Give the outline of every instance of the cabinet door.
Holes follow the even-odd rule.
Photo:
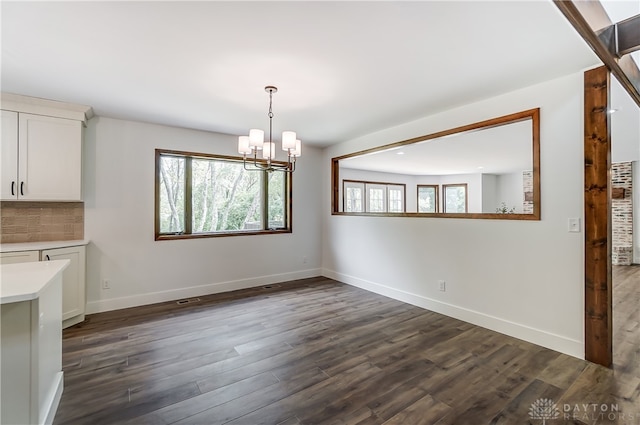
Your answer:
[[[25,200],[44,200],[77,201],[81,200],[82,159],[82,127],[79,121],[20,113],[19,117],[18,154],[19,198]]]
[[[1,149],[0,170],[1,174],[0,189],[0,199],[5,200],[13,200],[17,199],[18,169],[18,114],[15,112],[2,110],[1,113]]]
[[[63,273],[62,306],[62,319],[65,320],[85,313],[85,246],[75,246],[77,247],[62,248],[46,250],[41,251],[41,260],[44,261],[64,259],[69,259],[70,263]]]
[[[0,264],[8,264],[30,262],[36,262],[40,260],[39,251],[21,251],[19,252],[14,252],[0,253]]]

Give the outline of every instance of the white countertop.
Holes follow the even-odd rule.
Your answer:
[[[70,263],[70,260],[60,260],[11,264],[0,265],[0,304],[6,304],[37,299],[42,291],[52,280],[66,269]]]
[[[87,238],[82,240],[53,241],[41,242],[10,243],[0,244],[0,253],[10,252],[31,251],[36,251],[50,249],[70,247],[75,246],[86,245],[90,242]]]

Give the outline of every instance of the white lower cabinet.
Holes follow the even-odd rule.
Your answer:
[[[30,262],[39,261],[40,257],[40,251],[21,251],[17,252],[0,253],[0,264],[8,264]]]
[[[74,246],[72,247],[58,248],[39,251],[30,251],[8,252],[0,254],[0,264],[6,264],[39,261],[44,261],[66,259],[70,260],[70,265],[63,271],[62,310],[62,318],[63,322],[62,327],[65,328],[84,321],[85,315],[86,295],[85,297],[86,275],[85,246]]]
[[[63,295],[62,310],[63,328],[67,327],[80,322],[84,320],[86,299],[85,298],[85,246],[76,246],[72,247],[44,250],[40,252],[40,260],[45,261],[66,259],[70,260],[70,265],[63,271]]]
[[[0,306],[0,424],[37,424],[48,425],[52,423],[63,391],[61,307],[62,277],[59,271],[46,282],[41,283],[36,276],[42,276],[42,272],[33,274],[32,270],[23,269],[31,277],[20,277],[22,283],[27,280],[31,289],[36,283],[41,288],[38,292],[37,298],[23,301],[5,302]],[[8,280],[16,281],[17,273],[7,273],[11,275]],[[9,267],[18,267],[22,265],[10,265]]]

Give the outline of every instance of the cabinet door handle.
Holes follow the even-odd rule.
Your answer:
[[[14,196],[15,196],[15,183],[17,182],[13,181],[11,183],[11,195]]]
[[[50,261],[50,256],[49,255],[45,255],[45,257],[46,261]]]
[[[24,186],[24,182],[21,182],[20,185],[20,195],[23,196],[24,196],[24,192],[23,190]]]

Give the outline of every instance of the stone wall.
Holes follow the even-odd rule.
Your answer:
[[[523,171],[523,214],[533,214],[533,199],[528,199],[527,193],[533,193],[533,171]]]
[[[633,258],[633,215],[632,186],[632,162],[612,163],[611,174],[612,192],[615,192],[611,202],[612,208],[612,264],[617,265],[631,265]],[[620,189],[624,189],[624,197],[616,198],[622,194]]]

